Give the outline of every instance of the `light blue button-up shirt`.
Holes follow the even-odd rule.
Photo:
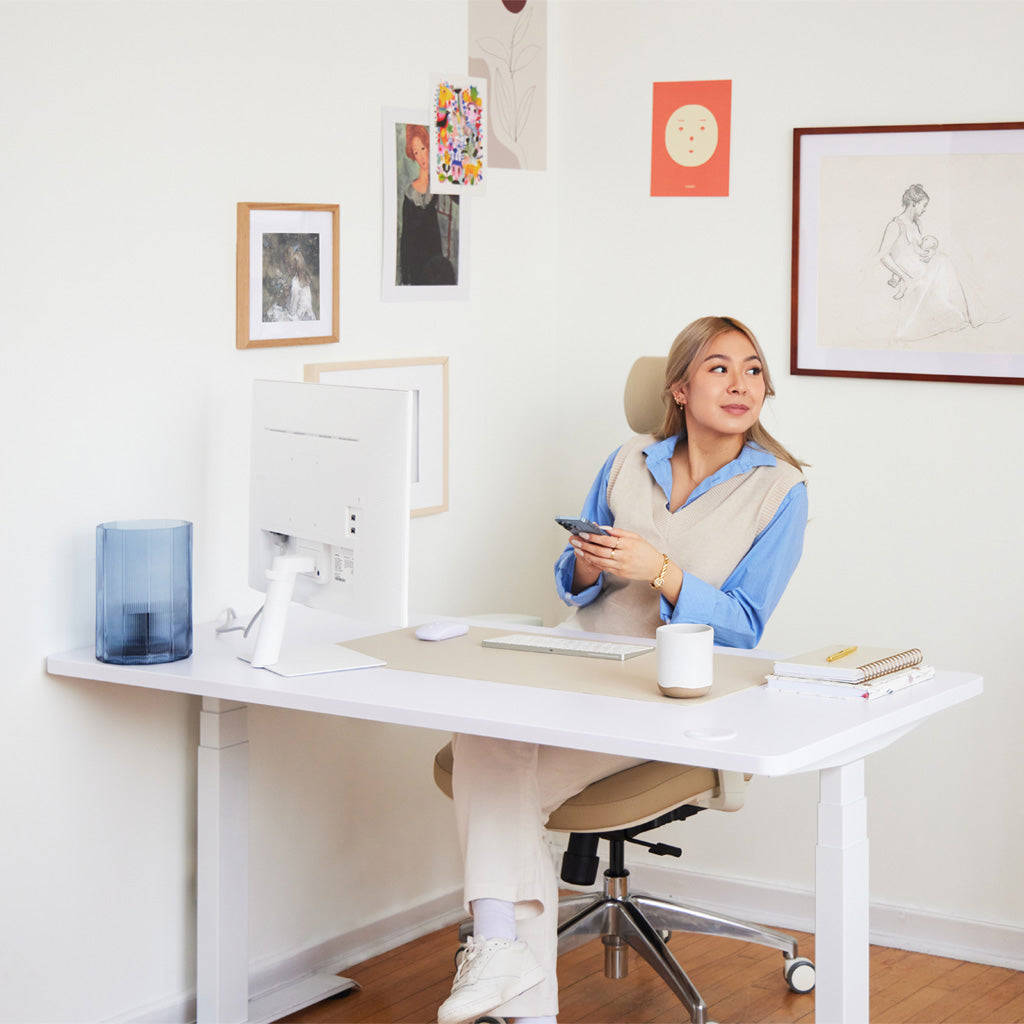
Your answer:
[[[661,618],[666,622],[711,624],[715,631],[715,643],[726,647],[749,648],[756,646],[799,561],[808,512],[806,484],[796,483],[784,498],[770,523],[755,539],[747,553],[719,589],[685,571],[679,598],[674,606],[661,595]],[[747,443],[737,458],[700,483],[687,498],[686,506],[714,486],[757,466],[777,464],[775,456]],[[585,607],[601,594],[604,578],[577,594],[570,593],[576,556],[570,543],[554,565],[558,594],[565,603]],[[614,526],[614,518],[607,502],[608,478],[618,449],[606,461],[588,493],[580,515],[599,525]],[[670,502],[672,483],[671,460],[678,438],[674,436],[648,446],[644,451],[649,472]]]

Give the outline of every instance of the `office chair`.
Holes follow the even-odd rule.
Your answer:
[[[613,979],[626,977],[630,946],[651,965],[686,1008],[693,1024],[708,1024],[706,1004],[666,944],[672,931],[736,938],[782,951],[784,979],[793,992],[806,993],[814,989],[815,971],[812,961],[799,956],[797,942],[786,934],[726,916],[686,907],[630,890],[625,862],[625,844],[642,845],[655,855],[682,856],[679,848],[638,838],[645,833],[709,809],[732,811],[741,808],[749,775],[690,766],[647,761],[592,784],[554,810],[546,826],[551,830],[570,834],[562,860],[561,879],[569,885],[586,887],[594,884],[599,866],[598,845],[603,838],[609,845],[609,867],[604,873],[604,890],[566,896],[559,903],[558,945],[560,954],[598,935],[605,946],[605,976]],[[628,377],[624,396],[627,419],[635,433],[652,433],[660,427],[664,411],[662,392],[666,358],[644,357],[636,361]],[[436,785],[450,798],[453,757],[450,743],[435,756],[434,775]],[[472,934],[472,920],[460,925],[460,941]]]
[[[706,934],[752,942],[782,951],[784,980],[795,993],[806,993],[814,988],[814,966],[810,960],[800,957],[796,940],[786,934],[715,913],[686,907],[630,890],[624,853],[626,842],[641,845],[657,855],[681,856],[681,849],[662,843],[649,843],[638,836],[707,809],[736,810],[742,805],[747,778],[738,773],[658,762],[645,762],[591,784],[554,811],[546,824],[549,830],[570,834],[561,869],[561,880],[572,886],[590,886],[595,882],[599,865],[598,844],[603,839],[609,843],[609,866],[605,872],[603,890],[565,896],[559,902],[558,946],[561,954],[598,935],[605,946],[605,976],[616,980],[628,974],[628,947],[632,947],[651,965],[686,1008],[693,1024],[709,1024],[706,1004],[666,944],[672,932]],[[434,778],[439,789],[450,797],[453,755],[450,743],[435,755]],[[460,942],[472,934],[472,920],[460,925]]]

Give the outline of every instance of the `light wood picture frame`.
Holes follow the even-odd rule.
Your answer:
[[[237,204],[236,289],[236,349],[321,344],[339,341],[339,208],[338,204],[243,203]]]
[[[411,495],[411,515],[415,517],[439,513],[448,510],[448,481],[449,469],[448,446],[448,382],[449,358],[445,356],[372,361],[310,363],[303,368],[303,381],[314,383],[407,390],[414,394],[413,431],[413,475]]]

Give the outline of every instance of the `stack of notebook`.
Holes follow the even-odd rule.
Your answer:
[[[788,660],[774,662],[773,673],[765,676],[768,689],[780,692],[813,694],[842,699],[869,700],[896,692],[932,677],[935,669],[924,665],[922,652],[915,648],[905,650],[837,644],[815,650]]]

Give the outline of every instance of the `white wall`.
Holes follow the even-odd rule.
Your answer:
[[[469,224],[477,260],[469,303],[381,304],[381,106],[427,107],[429,72],[466,67],[465,8],[461,3],[2,3],[3,253],[3,512],[11,581],[0,600],[7,659],[0,699],[3,841],[0,845],[0,1018],[10,1021],[102,1019],[180,995],[194,982],[194,796],[197,705],[191,700],[51,678],[42,672],[45,654],[92,642],[94,529],[100,521],[138,516],[179,516],[195,521],[195,619],[209,622],[226,604],[252,611],[257,599],[245,586],[250,381],[256,377],[300,378],[304,362],[448,354],[451,359],[451,512],[413,521],[413,605],[448,612],[540,606],[549,588],[547,573],[515,573],[538,536],[553,541],[549,517],[510,514],[550,503],[551,468],[537,454],[553,433],[550,390],[535,370],[547,347],[550,175],[494,176],[499,203],[481,204]],[[428,767],[440,735],[253,710],[252,958],[264,963],[458,887],[459,875],[448,802],[434,790]],[[238,352],[234,343],[235,211],[237,201],[340,202],[341,344]],[[485,522],[502,523],[501,542]]]
[[[584,371],[593,406],[615,409],[626,369],[638,355],[665,351],[682,324],[707,312],[730,312],[755,328],[766,350],[779,390],[767,422],[779,438],[809,464],[811,518],[803,560],[761,643],[767,649],[804,650],[826,637],[870,638],[884,645],[920,644],[935,665],[984,672],[986,695],[955,713],[941,716],[868,763],[873,901],[1019,928],[1024,927],[1024,884],[1016,868],[1024,840],[1024,802],[1015,783],[1017,728],[1024,706],[1015,671],[1020,623],[1018,587],[1024,560],[1018,525],[1024,486],[1016,453],[1022,393],[1007,386],[849,380],[788,376],[793,127],[988,122],[1019,120],[1024,71],[1012,55],[1024,23],[1024,6],[1016,3],[649,3],[566,4],[561,21],[558,190],[559,253],[573,272],[563,280],[561,315],[573,340],[593,354]],[[759,780],[743,813],[682,825],[687,865],[698,870],[807,889],[813,883],[814,779]],[[651,81],[732,79],[732,183],[728,199],[651,199],[648,194]],[[617,416],[562,418],[558,434],[565,452],[611,450],[624,433]],[[601,456],[572,460],[556,492],[562,505],[584,491]],[[1017,931],[1017,962],[1024,962],[1024,936]]]
[[[0,111],[3,136],[2,507],[11,582],[0,599],[7,664],[0,696],[0,822],[0,1020],[99,1020],[179,997],[193,984],[195,701],[48,677],[45,654],[92,641],[93,527],[108,518],[179,515],[196,522],[196,620],[256,602],[244,586],[249,382],[255,377],[299,378],[304,362],[425,355],[451,356],[451,511],[413,521],[413,606],[451,613],[517,608],[555,616],[549,569],[560,543],[549,516],[576,507],[602,459],[625,435],[619,393],[634,356],[663,351],[685,321],[709,311],[731,311],[756,327],[772,361],[779,393],[770,423],[811,464],[812,521],[804,561],[770,628],[765,643],[796,649],[838,628],[885,643],[919,642],[937,664],[984,671],[986,697],[929,724],[869,763],[874,900],[1024,930],[1020,799],[1010,780],[1022,700],[1014,685],[1015,583],[1022,569],[1014,510],[1024,491],[1012,449],[1019,393],[1011,387],[794,378],[787,375],[791,134],[793,126],[1012,120],[1024,80],[1014,45],[1024,27],[1018,3],[553,3],[548,172],[498,172],[471,212],[472,300],[461,304],[381,304],[379,106],[420,106],[427,72],[466,66],[463,0],[386,0],[382,2],[0,3]],[[433,792],[428,766],[438,734],[257,710],[253,712],[253,959],[264,963],[456,889],[459,875],[447,803]],[[239,352],[234,349],[234,230],[238,200],[341,203],[341,344]],[[730,77],[733,81],[733,185],[728,199],[654,200],[647,195],[651,81]],[[698,821],[687,835],[687,864],[697,870],[809,889],[812,877],[813,779],[760,781],[743,815]],[[343,863],[373,864],[354,878]]]

